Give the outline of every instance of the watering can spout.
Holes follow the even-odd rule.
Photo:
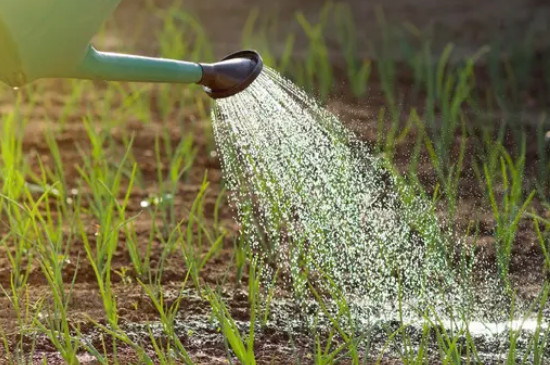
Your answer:
[[[102,52],[96,50],[93,46],[89,46],[87,53],[83,61],[72,74],[66,75],[71,78],[108,81],[145,82],[178,83],[196,83],[200,81],[202,77],[202,69],[199,64],[189,62],[122,54]]]
[[[246,50],[231,54],[223,59],[219,62],[212,64],[201,64],[202,72],[202,77],[199,82],[209,96],[215,99],[228,97],[240,92],[247,88],[259,75],[262,71],[263,67],[263,61],[261,57],[256,51]]]
[[[232,96],[244,90],[256,79],[263,69],[263,62],[260,55],[253,51],[241,51],[228,56],[218,63],[197,63],[167,59],[136,56],[113,53],[100,52],[90,45],[88,51],[83,61],[69,77],[94,80],[138,82],[183,83],[197,83],[202,85],[206,93],[211,97],[217,99]]]

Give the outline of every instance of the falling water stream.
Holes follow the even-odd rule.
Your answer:
[[[337,293],[352,309],[354,323],[371,327],[373,323],[403,321],[421,324],[418,308],[428,308],[439,318],[438,323],[454,329],[461,327],[449,318],[464,318],[464,313],[468,313],[468,327],[473,336],[481,336],[487,344],[509,338],[510,324],[506,317],[491,322],[487,319],[502,299],[492,278],[488,274],[485,282],[488,292],[481,294],[472,292],[472,285],[465,277],[471,277],[473,265],[465,247],[455,237],[441,230],[430,203],[419,197],[387,168],[385,160],[372,152],[368,145],[357,140],[336,117],[325,110],[292,83],[268,67],[248,90],[231,98],[218,100],[213,113],[214,130],[231,199],[236,209],[243,236],[256,254],[269,267],[287,272],[286,283],[298,298],[305,298],[309,283],[315,282],[314,286],[331,301],[339,300],[327,293]],[[533,331],[534,319],[519,323],[523,332]]]

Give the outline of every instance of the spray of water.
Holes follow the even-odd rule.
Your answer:
[[[417,318],[418,308],[433,310],[439,318],[461,318],[480,319],[479,313],[494,305],[496,296],[486,293],[481,297],[471,291],[472,285],[466,278],[472,275],[472,263],[459,254],[461,244],[452,236],[441,231],[431,204],[420,198],[390,170],[383,158],[375,155],[368,145],[357,140],[338,120],[292,83],[268,68],[249,89],[235,97],[217,101],[213,114],[214,129],[225,177],[242,229],[242,236],[265,264],[285,273],[296,297],[304,298],[311,283],[325,293],[337,293],[353,306],[354,322],[372,326],[372,319]],[[499,285],[488,277],[482,281],[495,288]],[[472,308],[480,302],[483,308]]]
[[[300,293],[311,278],[327,279],[349,298],[368,298],[372,308],[392,307],[398,299],[415,299],[415,305],[421,304],[424,299],[434,300],[434,289],[448,288],[456,284],[447,266],[445,242],[429,206],[412,194],[385,169],[383,159],[374,156],[367,145],[358,141],[342,125],[337,118],[320,107],[297,87],[268,68],[249,89],[238,97],[218,101],[214,114],[214,127],[226,178],[246,237],[257,252],[265,259],[289,270],[294,289]]]

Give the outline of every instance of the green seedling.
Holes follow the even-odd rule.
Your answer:
[[[383,93],[389,110],[391,115],[392,124],[397,124],[399,120],[399,115],[397,103],[396,88],[396,84],[397,80],[396,75],[396,67],[394,59],[391,53],[392,35],[392,29],[387,24],[384,13],[381,7],[376,7],[376,16],[378,24],[381,30],[382,38],[382,49],[376,54],[377,58],[377,67]]]
[[[210,231],[205,223],[204,214],[204,198],[209,185],[205,176],[201,188],[188,214],[186,227],[178,226],[175,231],[179,237],[178,241],[180,244],[180,250],[191,273],[191,277],[197,290],[201,289],[200,280],[200,273],[206,265],[210,259],[212,259],[221,248],[225,238],[225,234],[216,235]],[[207,252],[204,255],[204,245],[203,241],[204,237],[210,246]]]
[[[6,332],[4,328],[0,324],[0,344],[4,347],[0,349],[0,358],[3,358],[10,365],[26,364],[31,357],[32,359],[35,352],[37,339],[36,333],[29,333],[28,329],[31,329],[38,319],[38,316],[42,308],[42,302],[32,303],[30,297],[30,291],[28,285],[22,289],[15,287],[13,279],[8,292],[4,287],[0,286],[0,294],[7,298],[15,316],[17,325],[21,330],[17,335],[15,339]],[[29,336],[30,338],[30,350],[29,347]]]
[[[548,142],[546,136],[545,123],[547,119],[546,114],[541,114],[537,128],[537,150],[538,154],[537,167],[537,177],[535,185],[539,197],[543,200],[549,201],[550,195],[550,163],[547,150]]]
[[[176,317],[181,306],[181,302],[184,298],[182,293],[184,288],[186,287],[187,281],[190,275],[189,271],[183,283],[176,299],[169,306],[165,301],[165,296],[163,292],[162,286],[152,287],[140,282],[141,286],[154,305],[160,316],[160,321],[162,325],[163,331],[167,338],[161,349],[160,345],[154,338],[150,330],[150,337],[156,354],[163,364],[171,364],[177,361],[183,361],[186,365],[194,364],[187,351],[180,340],[180,336],[176,330],[175,325]]]
[[[335,5],[335,13],[336,25],[338,32],[338,37],[343,54],[346,60],[346,65],[348,76],[348,81],[353,95],[357,98],[366,97],[368,85],[371,74],[371,61],[367,60],[361,61],[358,53],[359,45],[356,36],[358,32],[355,25],[350,7],[346,4],[339,4]]]
[[[308,281],[308,286],[309,290],[317,301],[324,316],[327,317],[331,325],[329,333],[324,350],[321,349],[320,339],[317,336],[316,341],[317,348],[316,357],[316,362],[320,364],[330,364],[336,362],[343,352],[351,359],[351,363],[358,365],[362,363],[359,348],[361,344],[365,342],[365,338],[369,337],[369,333],[359,334],[355,333],[357,329],[354,326],[350,308],[344,295],[338,288],[337,284],[326,273],[322,272],[323,277],[328,283],[331,290],[328,300],[324,299],[312,283]],[[343,343],[332,350],[332,343],[336,334],[341,337]],[[369,350],[367,347],[363,361],[368,361]],[[337,309],[337,314],[333,315],[333,309]]]
[[[220,326],[220,331],[224,337],[226,342],[242,364],[249,365],[255,365],[256,361],[254,351],[254,342],[256,321],[257,305],[260,277],[256,271],[256,261],[252,260],[250,263],[249,276],[249,293],[248,291],[250,306],[250,324],[247,338],[243,339],[238,326],[232,317],[222,298],[210,288],[206,288],[206,296],[212,307],[213,314]]]
[[[550,221],[543,220],[539,217],[535,215],[534,222],[535,230],[537,234],[538,242],[540,246],[543,253],[545,265],[544,270],[549,281],[550,281],[550,239],[548,239],[548,235],[547,231],[550,226]],[[539,221],[544,221],[545,225],[545,234],[541,232]]]
[[[294,33],[289,33],[284,41],[284,49],[280,56],[276,55],[269,45],[279,41],[278,35],[281,31],[278,17],[276,13],[268,15],[261,14],[257,7],[251,10],[251,11],[243,28],[241,36],[241,42],[243,47],[248,48],[257,49],[263,56],[265,64],[270,67],[275,69],[284,74],[288,74],[292,76],[296,62],[292,58],[295,47],[295,41],[296,37]]]
[[[329,15],[333,7],[332,2],[327,2],[324,6],[321,13],[319,23],[313,24],[307,20],[303,13],[300,12],[296,13],[296,18],[310,42],[307,58],[304,68],[304,72],[306,89],[312,91],[317,90],[321,101],[326,101],[333,86],[333,71],[329,59],[329,54],[327,46],[324,39],[323,32],[327,25],[329,19]]]
[[[524,169],[525,165],[525,141],[524,141],[521,154],[515,162],[506,151],[503,151],[500,159],[501,175],[503,190],[502,198],[497,199],[495,182],[492,177],[486,164],[484,168],[488,197],[496,223],[495,239],[497,258],[497,263],[501,277],[506,286],[510,291],[509,271],[512,249],[518,228],[519,223],[532,200],[536,191],[531,192],[528,197],[524,200],[523,193]]]

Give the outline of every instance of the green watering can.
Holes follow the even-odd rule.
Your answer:
[[[90,45],[90,40],[103,23],[117,7],[121,0],[0,0],[0,81],[16,88],[39,78],[73,78],[94,80],[181,83],[197,83],[203,86],[208,95],[214,98],[221,98],[233,95],[247,88],[262,71],[263,63],[259,54],[253,51],[241,51],[228,56],[218,63],[209,64],[100,52]]]

